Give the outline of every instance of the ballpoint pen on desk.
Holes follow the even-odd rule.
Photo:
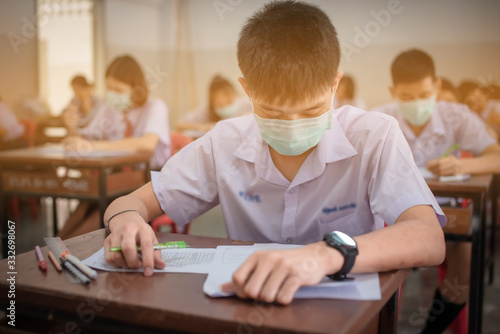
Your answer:
[[[456,150],[459,149],[460,145],[458,143],[454,145],[447,150],[445,152],[441,157],[441,158],[445,158],[446,157],[451,153]]]
[[[186,243],[185,241],[169,241],[171,242],[167,242],[159,244],[154,244],[153,247],[154,250],[169,249],[174,249],[185,248],[189,247]],[[123,248],[119,247],[113,247],[109,249],[109,251],[116,252],[121,252]],[[141,250],[141,246],[137,246],[137,250]]]
[[[39,246],[36,246],[35,249],[35,253],[37,258],[38,264],[38,266],[40,270],[45,272],[47,269],[46,261],[44,259],[43,255]]]

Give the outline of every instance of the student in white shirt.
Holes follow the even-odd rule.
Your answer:
[[[495,140],[486,130],[485,125],[479,117],[468,109],[465,105],[436,100],[442,82],[435,77],[434,63],[431,57],[423,51],[413,49],[399,54],[392,63],[391,69],[393,85],[389,90],[396,102],[374,109],[396,118],[412,151],[416,164],[422,167],[426,166],[430,171],[437,175],[496,173],[500,172],[500,147]],[[422,333],[441,333],[453,320],[465,305],[468,298],[468,289],[452,290],[448,288],[450,282],[458,282],[461,287],[469,285],[471,248],[469,243],[447,242],[447,274],[445,279],[437,290],[427,322]],[[453,154],[443,158],[442,155],[455,144],[459,144],[461,149],[469,151],[477,157],[465,159],[458,159]]]
[[[150,164],[151,170],[158,170],[165,164],[171,153],[168,119],[168,110],[166,105],[162,100],[149,97],[148,89],[144,74],[139,65],[131,56],[125,55],[115,59],[108,68],[106,74],[107,98],[106,102],[112,109],[125,113],[120,122],[110,123],[108,118],[98,123],[95,128],[99,132],[109,133],[121,130],[123,140],[97,140],[91,141],[79,136],[71,137],[66,140],[66,146],[70,149],[77,149],[81,147],[89,147],[95,150],[145,150],[153,152]],[[87,202],[82,202],[68,220],[60,233],[60,237],[64,239],[91,231],[99,228],[101,219],[98,210]]]
[[[475,81],[466,80],[461,83],[458,88],[458,93],[460,102],[466,104],[472,110],[478,114],[486,123],[492,127],[497,134],[497,136],[500,136],[500,100],[490,98],[490,92]]]
[[[28,143],[26,141],[23,137],[25,131],[25,127],[18,119],[14,114],[2,100],[0,96],[0,150],[16,149],[19,148],[27,147]]]
[[[299,286],[316,284],[327,274],[354,272],[373,272],[424,265],[436,265],[444,259],[444,238],[440,223],[445,224],[445,218],[413,161],[410,150],[395,120],[379,113],[370,113],[348,106],[334,110],[332,101],[342,74],[338,69],[340,58],[340,47],[335,29],[326,14],[314,5],[293,1],[268,3],[250,18],[242,30],[238,43],[238,62],[243,75],[239,80],[252,102],[254,114],[219,122],[207,135],[187,146],[168,161],[160,174],[154,174],[151,182],[129,195],[117,199],[108,207],[104,219],[111,234],[105,239],[106,261],[116,266],[137,268],[142,265],[145,276],[153,275],[153,267],[163,268],[165,264],[151,246],[158,241],[147,222],[165,212],[177,223],[182,225],[220,203],[226,223],[229,238],[246,240],[306,244],[303,248],[283,251],[267,251],[255,253],[235,273],[232,281],[223,286],[224,291],[236,291],[238,297],[289,304]],[[345,256],[322,240],[335,230],[343,232],[354,250],[353,236],[360,254]],[[122,246],[122,253],[108,252],[110,246]],[[142,263],[138,260],[136,244],[142,247]]]
[[[441,82],[441,86],[437,96],[437,101],[443,101],[456,103],[460,102],[458,100],[457,91],[454,85],[448,79],[444,78],[440,77],[442,78],[439,78]]]
[[[210,130],[218,121],[251,113],[252,107],[248,97],[238,97],[237,93],[233,85],[226,79],[217,74],[212,80],[209,87],[209,100],[208,104],[200,106],[183,117],[177,126],[177,131],[194,131],[203,134]]]

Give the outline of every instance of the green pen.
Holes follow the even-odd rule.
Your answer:
[[[185,241],[169,241],[171,242],[167,242],[159,244],[154,244],[153,247],[154,250],[169,249],[176,249],[185,248],[189,247],[186,243]],[[121,252],[123,248],[119,247],[113,247],[109,249],[109,251],[114,252]],[[136,246],[137,250],[141,250],[141,246]]]
[[[441,158],[445,158],[446,157],[451,153],[456,150],[459,149],[460,145],[458,143],[454,145],[447,150],[445,152],[441,157]]]

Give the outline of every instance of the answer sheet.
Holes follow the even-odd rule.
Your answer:
[[[381,296],[380,285],[378,273],[371,273],[369,274],[350,274],[349,277],[353,277],[355,280],[343,281],[334,281],[326,276],[316,286],[301,287],[293,298],[345,299],[350,300],[380,300]],[[233,293],[225,293],[220,290],[221,285],[230,281],[235,270],[254,252],[259,250],[274,249],[288,249],[302,247],[297,245],[263,244],[258,244],[251,246],[218,246],[216,255],[208,276],[204,284],[203,290],[209,297],[224,297],[234,295]]]
[[[208,273],[213,263],[216,249],[210,248],[184,248],[182,249],[165,249],[161,251],[163,259],[167,265],[164,269],[154,269],[154,272],[187,273]],[[104,256],[104,247],[103,247],[92,255],[81,262],[93,268],[105,271],[124,272],[142,272],[143,268],[134,269],[122,268],[118,268],[106,263]]]

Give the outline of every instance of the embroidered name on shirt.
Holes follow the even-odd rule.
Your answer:
[[[331,208],[326,207],[322,209],[322,212],[325,214],[329,214],[333,212],[342,211],[352,208],[356,208],[357,204],[353,202],[353,203],[348,204],[337,207],[338,206],[330,207]]]
[[[261,203],[260,195],[258,194],[246,194],[245,192],[241,191],[239,193],[240,198],[241,197],[246,201],[257,203]]]

